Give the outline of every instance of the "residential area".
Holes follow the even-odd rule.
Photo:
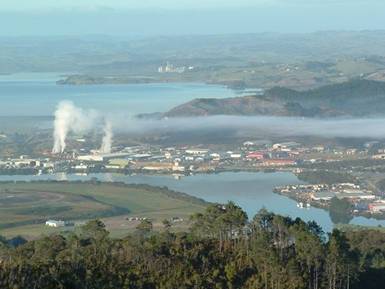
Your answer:
[[[288,185],[274,188],[274,192],[283,195],[285,195],[297,201],[299,207],[303,208],[304,206],[308,207],[313,206],[323,208],[329,208],[331,200],[334,198],[346,200],[352,204],[354,209],[353,213],[358,215],[368,213],[372,215],[381,215],[385,213],[385,199],[381,196],[377,195],[372,191],[366,188],[363,188],[359,185],[352,183],[340,183],[336,184],[310,184]]]

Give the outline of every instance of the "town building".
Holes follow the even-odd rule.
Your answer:
[[[385,212],[385,202],[383,201],[381,202],[377,202],[369,204],[368,209],[369,207],[370,212],[374,213],[378,213]]]

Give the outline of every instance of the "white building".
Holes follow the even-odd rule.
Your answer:
[[[47,221],[46,221],[45,225],[49,227],[63,227],[65,226],[65,222],[63,221],[53,220],[49,220]]]
[[[210,154],[211,159],[215,161],[219,161],[221,159],[221,155],[218,153],[214,153]]]
[[[199,156],[206,155],[209,151],[206,149],[189,149],[185,151],[187,153],[185,154],[196,155],[201,155]]]
[[[171,65],[168,61],[167,64],[162,66],[158,67],[158,72],[161,73],[184,73],[186,69],[186,67],[185,66],[177,67],[172,64]],[[192,69],[189,68],[189,70],[195,69],[192,66]]]
[[[82,156],[78,156],[77,159],[83,161],[87,161],[102,162],[103,160],[103,156],[99,155],[80,155]]]
[[[237,153],[233,153],[229,156],[233,159],[239,159],[243,156],[241,154]]]

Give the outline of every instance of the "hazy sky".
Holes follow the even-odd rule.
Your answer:
[[[0,9],[10,11],[14,10],[18,11],[23,10],[39,10],[60,9],[64,8],[69,9],[97,9],[101,7],[107,7],[115,9],[144,9],[163,8],[170,9],[193,8],[197,9],[218,7],[218,5],[222,7],[225,6],[229,7],[252,6],[257,6],[275,3],[279,2],[279,0],[232,0],[234,1],[226,0],[193,0],[32,0],[2,0]]]
[[[1,5],[0,9],[9,11],[12,10],[33,10],[66,9],[71,9],[75,8],[84,9],[96,9],[102,7],[109,7],[115,9],[151,9],[155,8],[176,9],[199,9],[225,7],[250,7],[273,6],[288,6],[292,5],[299,6],[303,6],[326,5],[331,6],[340,5],[347,6],[357,4],[373,5],[383,2],[382,0],[32,0],[1,0]]]
[[[307,32],[323,30],[344,30],[385,29],[385,0],[379,0],[0,0],[0,35],[52,35],[111,34],[118,35],[191,34],[197,34],[267,32]]]

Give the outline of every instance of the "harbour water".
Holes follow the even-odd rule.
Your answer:
[[[164,112],[176,106],[196,98],[223,98],[236,96],[235,92],[223,86],[217,85],[208,85],[200,83],[163,83],[141,84],[101,85],[57,85],[56,81],[63,77],[56,73],[26,73],[28,74],[0,75],[0,117],[9,116],[52,116],[58,103],[63,100],[69,100],[74,102],[78,106],[85,109],[94,109],[106,113],[123,113],[129,115],[135,115],[141,113]]]

